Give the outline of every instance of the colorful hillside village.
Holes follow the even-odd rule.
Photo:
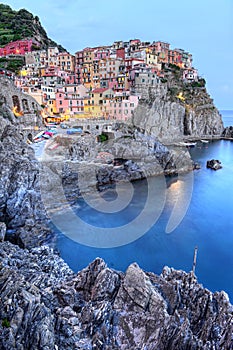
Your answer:
[[[15,85],[23,91],[35,98],[40,105],[44,108],[43,112],[44,116],[66,115],[70,117],[81,118],[97,118],[121,120],[126,120],[132,115],[142,95],[143,89],[156,86],[165,80],[165,68],[174,65],[180,68],[184,81],[191,82],[198,80],[198,72],[192,65],[192,55],[181,49],[171,49],[170,44],[162,41],[151,42],[143,42],[138,39],[127,41],[117,41],[109,46],[89,47],[77,52],[73,55],[67,52],[59,52],[58,47],[50,47],[46,50],[40,50],[38,43],[31,39],[12,42],[0,49],[0,56],[24,56],[25,64],[21,71],[14,78]]]

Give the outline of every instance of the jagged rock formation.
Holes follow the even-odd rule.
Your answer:
[[[0,221],[5,223],[8,229],[14,233],[14,240],[22,246],[34,246],[46,241],[50,231],[44,225],[46,219],[46,215],[40,195],[39,166],[34,157],[34,150],[25,143],[22,136],[18,133],[17,128],[10,123],[8,119],[1,118],[0,139],[0,161],[1,165],[0,170]]]
[[[226,127],[223,131],[222,136],[222,138],[227,139],[233,139],[233,126],[228,126],[230,127]]]
[[[65,350],[79,349],[126,350],[152,350],[165,349],[228,350],[232,349],[233,315],[233,308],[224,292],[211,293],[200,285],[193,274],[165,267],[160,276],[142,271],[137,264],[130,265],[125,273],[120,272],[109,269],[103,260],[97,259],[86,268],[77,274],[73,273],[64,262],[49,249],[45,247],[35,248],[30,251],[20,249],[8,243],[0,243],[0,250],[1,263],[0,270],[0,347],[4,350],[18,349]]]
[[[223,131],[223,124],[221,116],[215,107],[212,100],[204,87],[193,87],[190,84],[184,85],[178,79],[169,83],[160,83],[155,87],[148,90],[143,94],[139,104],[135,111],[132,121],[133,125],[141,131],[154,136],[162,142],[175,141],[189,137],[199,139],[203,137],[220,137]],[[180,93],[180,99],[178,97]]]
[[[47,209],[51,208],[53,202],[63,204],[67,199],[73,201],[77,199],[81,194],[96,188],[102,189],[106,186],[121,181],[131,181],[162,174],[167,175],[176,174],[193,170],[194,165],[186,148],[178,147],[169,148],[160,143],[153,136],[146,136],[136,131],[129,134],[125,129],[125,135],[121,137],[102,144],[96,142],[94,137],[90,135],[86,135],[70,139],[63,137],[51,141],[44,151],[42,162],[45,175],[41,184],[41,189],[51,197],[47,202]],[[63,188],[65,193],[66,197],[60,198],[58,188]],[[112,155],[105,160],[98,156],[101,153]],[[116,165],[113,159],[117,159],[121,161],[121,166]],[[54,144],[59,146],[54,149]],[[48,180],[52,177],[52,181]]]

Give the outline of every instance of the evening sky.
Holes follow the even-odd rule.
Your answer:
[[[130,39],[138,38],[144,41],[165,41],[170,43],[172,48],[181,48],[193,54],[193,65],[206,80],[208,90],[218,109],[233,109],[233,0],[181,0],[177,1],[169,0],[165,1],[151,0],[138,1],[134,0],[119,0],[115,1],[103,0],[90,0],[86,1],[74,0],[42,0],[38,1],[26,0],[9,0],[0,2],[8,5],[15,10],[23,8],[38,16],[49,37],[61,45],[72,54],[86,47],[110,44],[117,40],[126,41]]]

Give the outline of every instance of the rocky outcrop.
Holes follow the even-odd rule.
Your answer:
[[[31,250],[22,250],[17,247],[5,242],[0,244],[0,292],[1,296],[0,305],[0,347],[5,350],[20,349],[62,350],[81,349],[123,350],[148,349],[153,350],[164,349],[231,350],[233,345],[232,340],[233,326],[232,322],[233,310],[227,296],[224,292],[211,293],[200,285],[193,274],[165,267],[160,276],[145,272],[135,263],[130,265],[125,273],[109,269],[103,260],[97,259],[86,268],[77,274],[73,273],[64,262],[47,247],[35,248]]]
[[[66,143],[67,138],[51,141],[44,151],[42,162],[43,179],[41,183],[42,192],[47,194],[47,208],[54,206],[54,203],[64,205],[67,200],[74,201],[83,193],[87,192],[94,188],[104,189],[107,186],[122,181],[131,181],[162,174],[167,175],[182,173],[193,170],[194,165],[190,157],[188,150],[184,147],[167,147],[157,141],[155,137],[151,136],[147,136],[134,130],[134,133],[128,132],[124,130],[125,135],[114,140],[104,143],[97,143],[94,138],[89,135],[78,137],[74,139],[69,139],[69,143]],[[62,195],[59,199],[59,193],[58,188],[63,188]],[[53,145],[62,141],[61,145],[54,149]],[[100,156],[105,154],[105,158]]]
[[[176,81],[171,84],[160,84],[155,89],[150,88],[150,93],[145,96],[141,99],[132,119],[133,125],[140,130],[154,136],[162,142],[166,141],[177,141],[189,137],[199,139],[203,137],[220,137],[223,131],[223,123],[220,114],[214,105],[212,100],[204,87],[200,88],[192,88],[190,84],[185,85],[178,81]]]
[[[0,221],[6,225],[6,238],[18,244],[23,247],[30,247],[39,245],[43,242],[47,242],[49,236],[51,238],[51,233],[46,224],[46,215],[40,195],[39,165],[34,156],[34,151],[26,142],[29,132],[33,134],[33,130],[32,120],[34,123],[36,114],[34,112],[39,108],[37,102],[29,96],[24,94],[12,84],[9,79],[0,77],[0,161],[1,165],[0,170]],[[20,117],[15,117],[12,111],[14,103],[19,103],[20,109],[24,107],[24,115]],[[42,123],[41,117],[38,123],[40,127]],[[30,124],[30,129],[27,128]]]
[[[222,138],[227,139],[233,139],[233,126],[228,126],[230,127],[226,127],[223,131],[222,136]]]
[[[8,232],[8,238],[13,240],[23,246],[30,246],[39,245],[43,242],[47,241],[48,235],[50,231],[45,227],[46,215],[40,195],[39,166],[34,157],[34,151],[25,143],[15,127],[11,125],[7,125],[0,131],[0,161],[1,165],[0,170],[0,221],[6,224]]]

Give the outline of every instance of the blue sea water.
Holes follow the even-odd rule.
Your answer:
[[[231,110],[220,110],[220,115],[221,113],[224,124],[225,127],[229,126],[233,126],[233,111]]]
[[[130,263],[137,262],[141,268],[160,274],[164,266],[169,266],[189,272],[192,268],[194,248],[198,246],[198,252],[196,272],[199,282],[212,291],[225,290],[229,295],[231,302],[233,302],[233,163],[233,141],[220,140],[206,144],[199,142],[196,147],[190,150],[193,159],[200,163],[202,169],[194,171],[194,180],[191,200],[183,219],[173,232],[166,234],[166,226],[172,210],[182,190],[182,181],[175,177],[166,178],[166,195],[164,207],[159,218],[144,235],[133,242],[119,247],[111,248],[94,248],[75,242],[57,230],[57,248],[64,259],[74,271],[80,270],[97,257],[102,257],[107,263],[109,267],[124,271]],[[145,206],[148,188],[147,180],[134,182],[134,195],[129,205],[118,213],[106,214],[93,209],[83,199],[78,202],[78,209],[74,209],[75,214],[94,227],[102,227],[106,228],[119,227],[119,229],[138,216]],[[206,161],[213,158],[221,160],[223,168],[216,172],[206,168]],[[221,111],[225,126],[233,124],[233,111]],[[113,190],[106,194],[106,200],[114,200],[116,195]],[[153,181],[153,186],[157,187],[159,179],[155,177]],[[79,232],[79,227],[74,227]],[[155,200],[154,206],[158,205]],[[85,235],[85,231],[80,233]]]

